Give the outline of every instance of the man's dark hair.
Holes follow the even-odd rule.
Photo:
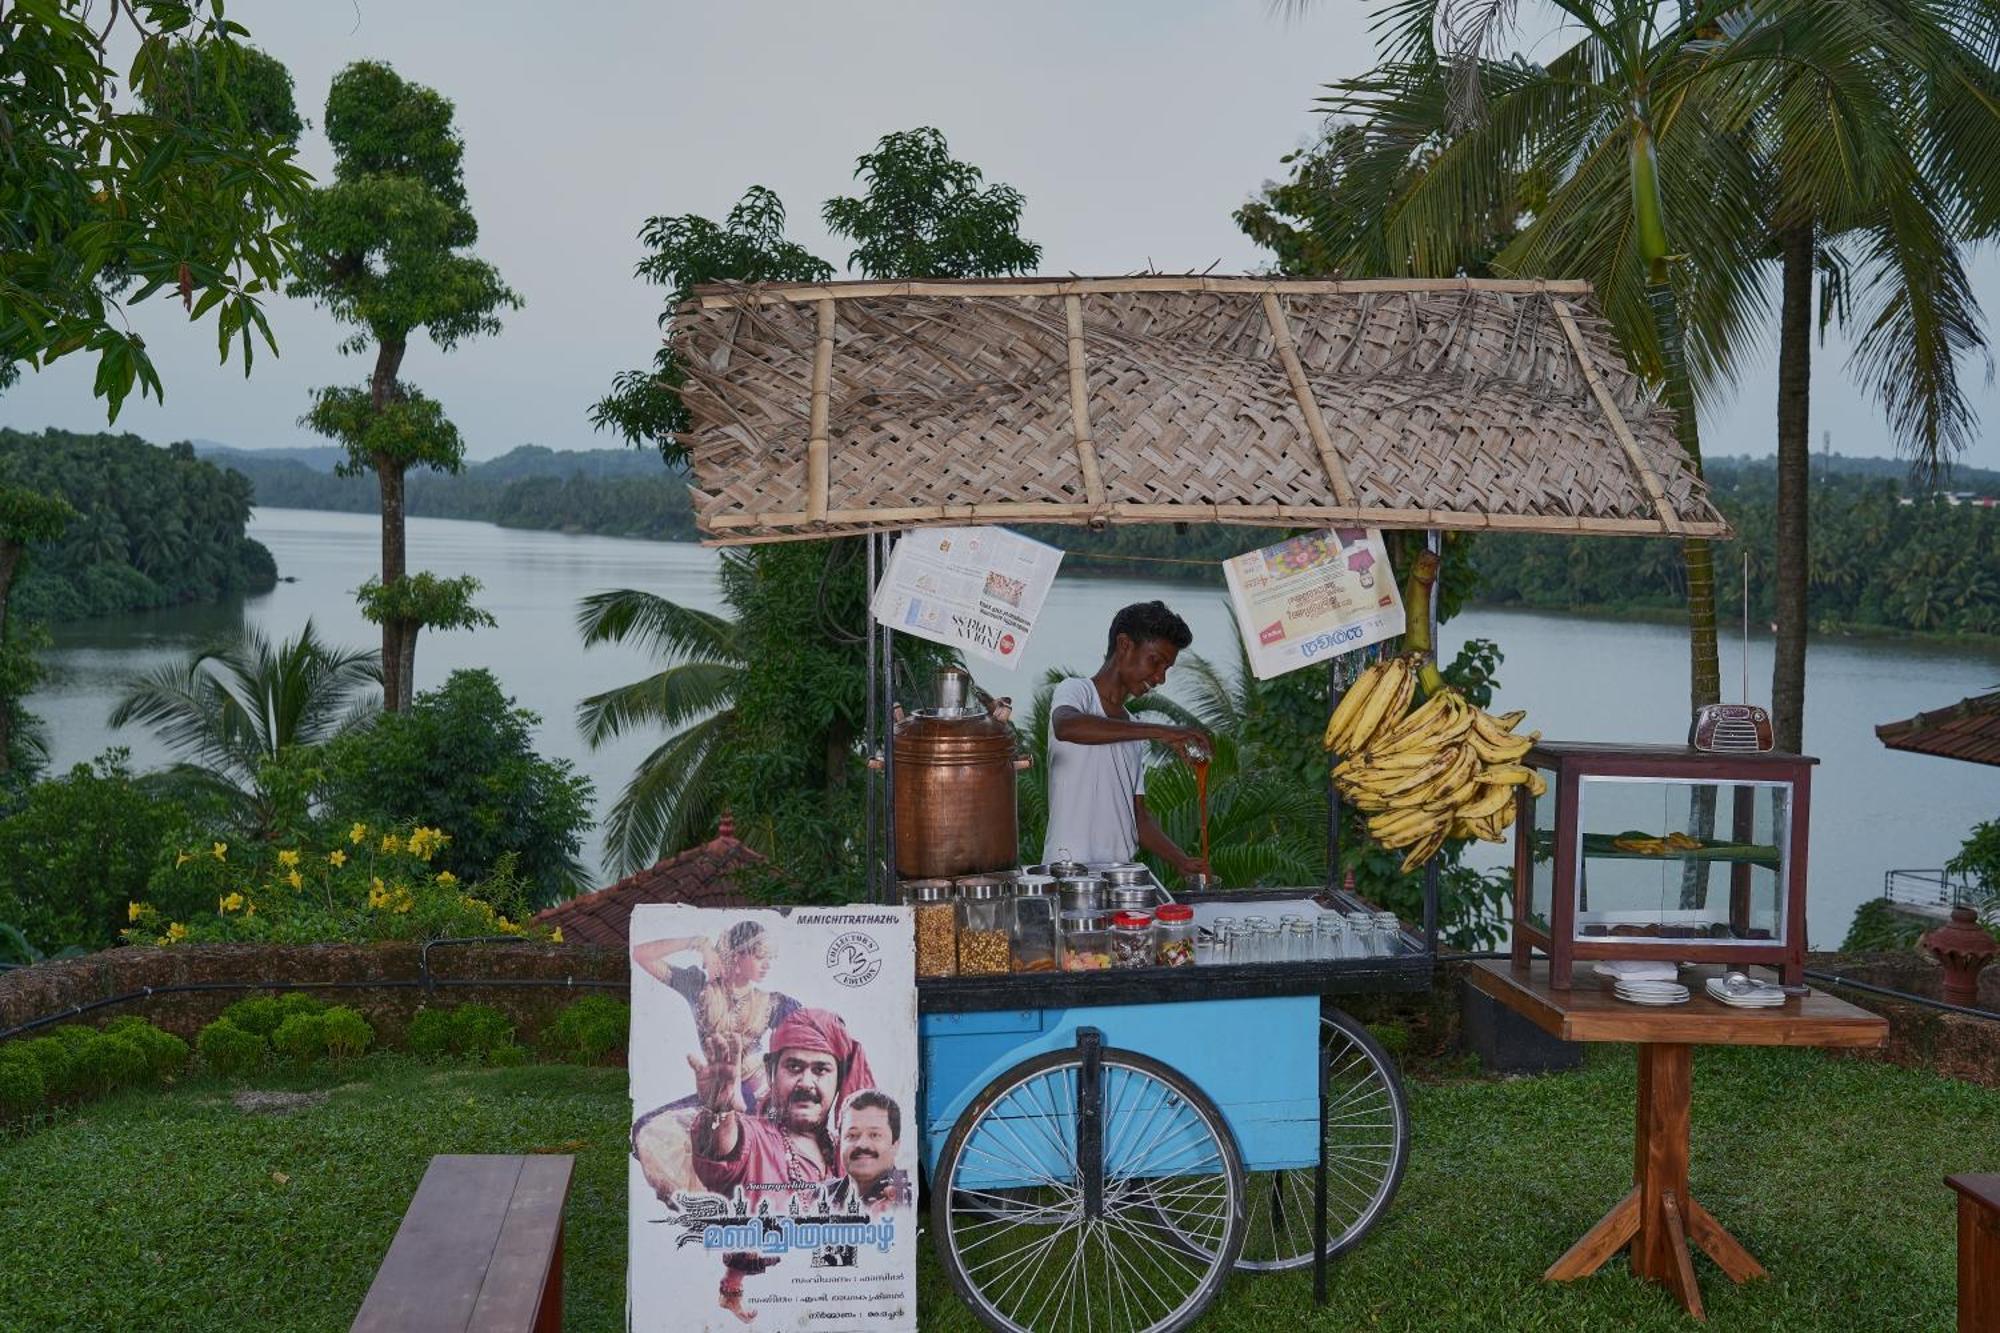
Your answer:
[[[1185,621],[1159,600],[1126,606],[1116,613],[1111,623],[1107,641],[1107,658],[1115,653],[1119,634],[1125,634],[1137,647],[1150,640],[1161,640],[1170,643],[1177,651],[1186,649],[1192,641],[1192,633]]]
[[[900,1108],[894,1100],[879,1090],[869,1089],[856,1094],[847,1102],[846,1113],[850,1117],[858,1110],[873,1108],[882,1109],[886,1112],[893,1141],[900,1143],[901,1133],[901,1121]]]

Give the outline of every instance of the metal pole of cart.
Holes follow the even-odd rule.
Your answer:
[[[883,775],[881,811],[884,851],[881,892],[883,902],[892,903],[898,900],[897,883],[896,833],[894,812],[895,772],[894,749],[895,712],[894,689],[895,678],[894,631],[885,623],[881,628],[880,662],[882,675],[880,704],[883,739]],[[881,559],[883,577],[887,576],[889,559],[893,548],[893,535],[886,533],[881,535],[882,544]]]
[[[877,583],[876,535],[871,532],[863,536],[865,559],[864,629],[866,665],[864,680],[865,714],[863,739],[865,820],[864,848],[864,873],[868,900],[878,903],[885,901],[878,874],[877,853],[877,785],[873,759],[879,752],[877,743],[876,672],[877,645],[871,611]]]
[[[1426,950],[1435,957],[1438,946],[1437,932],[1440,884],[1440,872],[1435,856],[1424,865],[1423,927]],[[1439,558],[1439,572],[1432,588],[1429,603],[1429,619],[1430,639],[1434,655],[1441,656],[1441,645],[1438,639],[1439,609],[1442,584],[1442,536],[1438,529],[1426,531],[1426,548]]]

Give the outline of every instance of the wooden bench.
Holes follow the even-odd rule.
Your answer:
[[[1958,1192],[1958,1328],[1961,1333],[2000,1333],[2000,1174],[1962,1174],[1946,1178],[1946,1183]]]
[[[351,1329],[358,1333],[560,1333],[562,1318],[563,1213],[574,1166],[572,1155],[434,1155]]]

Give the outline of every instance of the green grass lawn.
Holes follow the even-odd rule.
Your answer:
[[[324,1102],[279,1116],[239,1111],[227,1086],[207,1080],[90,1105],[37,1132],[0,1141],[0,1328],[27,1330],[341,1330],[351,1321],[431,1153],[555,1150],[578,1154],[567,1245],[568,1329],[623,1329],[626,1103],[623,1071],[552,1066],[494,1069],[426,1065],[384,1054],[337,1073],[265,1079],[258,1087],[327,1090]],[[1953,1197],[1940,1180],[1947,1171],[1996,1167],[2000,1093],[1895,1068],[1803,1052],[1708,1050],[1696,1056],[1693,1191],[1767,1266],[1773,1279],[1736,1289],[1702,1257],[1696,1261],[1714,1329],[1950,1329],[1954,1307]],[[1331,1270],[1331,1307],[1313,1308],[1308,1275],[1234,1279],[1203,1326],[1216,1329],[1691,1329],[1664,1291],[1632,1280],[1621,1258],[1577,1285],[1544,1285],[1538,1273],[1624,1192],[1630,1181],[1634,1064],[1627,1050],[1608,1048],[1579,1073],[1518,1081],[1438,1081],[1413,1088],[1414,1153],[1401,1193],[1383,1226]],[[973,1329],[926,1252],[922,1289],[925,1329]]]

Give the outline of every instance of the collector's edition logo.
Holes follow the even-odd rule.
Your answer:
[[[881,947],[874,936],[860,931],[848,931],[836,937],[828,947],[826,965],[837,983],[850,988],[860,988],[872,982],[882,969]]]

